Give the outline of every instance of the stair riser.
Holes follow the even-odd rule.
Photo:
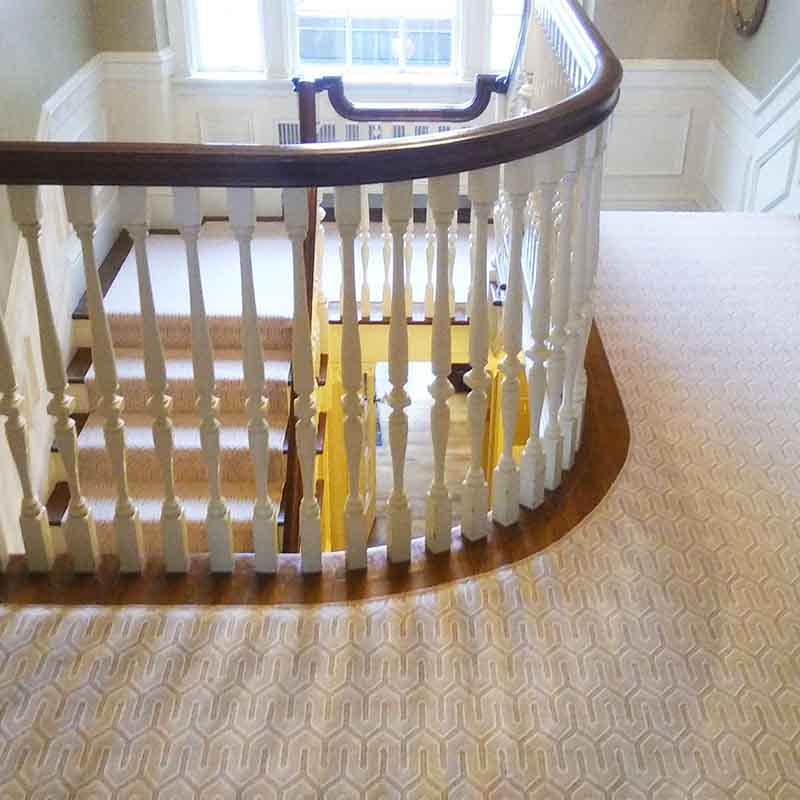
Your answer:
[[[242,349],[241,323],[237,317],[212,317],[208,319],[213,348],[221,350],[235,350]],[[110,321],[112,338],[116,348],[141,348],[143,341],[142,321],[140,317],[127,317],[111,316]],[[159,326],[163,346],[168,349],[187,349],[191,347],[191,324],[188,317],[179,318],[159,318]],[[261,318],[260,325],[262,348],[269,350],[279,350],[288,351],[291,347],[291,321],[284,319],[277,320]]]
[[[80,451],[79,466],[88,493],[91,484],[110,485],[113,481],[110,461],[105,450],[91,448]],[[159,462],[154,450],[133,449],[129,448],[127,460],[128,481],[132,484],[146,484],[156,482],[161,474]],[[220,474],[222,480],[241,483],[251,480],[254,474],[253,462],[249,450],[233,449],[223,449],[220,458]],[[201,450],[180,450],[175,451],[174,462],[175,478],[178,483],[202,483],[207,480],[206,462]],[[271,448],[269,464],[270,482],[284,477],[285,459],[281,450]]]
[[[242,379],[223,380],[216,380],[216,394],[220,401],[220,413],[245,414],[246,389]],[[146,403],[150,393],[145,383],[139,378],[123,379],[119,380],[119,390],[125,401],[126,412],[147,413]],[[173,413],[192,413],[195,409],[196,394],[194,382],[190,380],[174,380],[169,383],[168,392],[173,400]],[[288,418],[289,408],[288,389],[286,383],[268,379],[265,383],[265,396],[269,403],[269,414],[284,418]],[[83,391],[73,392],[76,397],[76,411],[88,412],[96,407],[96,388],[91,378]]]

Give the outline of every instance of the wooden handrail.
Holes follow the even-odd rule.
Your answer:
[[[420,104],[409,106],[387,103],[380,103],[369,106],[352,102],[346,95],[342,76],[325,76],[311,80],[296,77],[292,81],[296,92],[311,90],[315,93],[327,92],[329,100],[334,110],[345,119],[361,122],[397,122],[418,121],[459,123],[475,120],[486,110],[494,93],[506,95],[514,78],[519,71],[526,43],[531,11],[531,0],[522,0],[521,21],[514,52],[506,74],[477,74],[475,80],[475,89],[472,99],[463,104]]]
[[[612,112],[618,100],[623,67],[575,0],[561,0],[564,10],[583,33],[595,63],[594,74],[582,89],[554,105],[503,122],[402,139],[275,146],[168,144],[164,143],[92,143],[6,142],[0,144],[0,183],[22,185],[125,185],[136,186],[279,187],[328,186],[388,182],[452,174],[508,162],[558,147],[600,125]]]

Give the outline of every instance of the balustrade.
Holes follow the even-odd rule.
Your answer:
[[[67,549],[76,572],[96,572],[101,558],[91,510],[82,494],[73,410],[40,244],[42,215],[38,185],[64,184],[67,212],[80,241],[86,283],[98,401],[115,490],[115,547],[122,572],[144,571],[146,542],[127,478],[124,404],[94,251],[94,185],[119,186],[120,220],[132,237],[142,321],[144,365],[161,503],[160,529],[167,572],[189,572],[191,564],[185,509],[176,486],[172,403],[149,258],[146,185],[173,187],[175,220],[183,240],[188,276],[193,377],[201,445],[208,481],[205,525],[211,571],[229,573],[236,567],[233,528],[221,481],[221,418],[212,343],[199,244],[203,218],[198,185],[227,188],[231,235],[237,244],[241,282],[241,343],[249,453],[254,483],[251,520],[255,571],[273,574],[281,569],[280,512],[270,495],[269,420],[261,324],[254,271],[255,187],[282,188],[287,264],[266,264],[274,281],[292,280],[291,390],[294,395],[290,442],[299,466],[299,566],[306,574],[322,571],[325,513],[316,494],[321,470],[334,468],[317,459],[318,404],[341,403],[346,498],[329,512],[343,518],[347,570],[367,567],[370,511],[376,499],[365,486],[365,446],[370,440],[369,373],[377,359],[389,361],[388,431],[392,484],[378,500],[386,503],[388,559],[398,564],[412,560],[413,500],[408,491],[409,388],[410,331],[428,346],[431,371],[430,447],[433,466],[424,512],[425,546],[431,554],[447,552],[458,529],[467,541],[485,540],[493,522],[514,530],[523,508],[537,509],[579,458],[588,387],[583,363],[592,322],[602,170],[608,118],[616,102],[620,67],[572,0],[549,0],[533,10],[530,40],[541,50],[528,55],[529,77],[514,76],[521,102],[509,104],[512,116],[496,125],[391,143],[390,117],[369,124],[370,142],[304,148],[212,148],[176,145],[125,147],[0,145],[0,179],[8,183],[12,214],[27,243],[51,415],[70,494],[64,529]],[[57,547],[37,490],[9,332],[0,324],[0,410],[22,490],[20,522],[29,571],[51,571]],[[455,494],[446,469],[454,457],[450,443],[455,285],[469,275],[467,405],[468,455]],[[341,268],[340,331],[333,337],[323,282],[324,219],[306,185],[333,186]],[[370,221],[368,187],[384,210],[379,235],[383,266],[380,306],[386,336],[381,354],[365,338],[375,325],[370,288]],[[329,397],[317,387],[316,363],[337,341],[342,396]],[[427,192],[427,214],[417,256],[424,254],[424,281],[414,288],[414,181]],[[460,179],[466,182],[471,229],[468,262],[457,245]],[[489,279],[495,269],[504,287],[499,340],[493,340]],[[414,301],[421,304],[427,325],[414,314]],[[8,559],[0,541],[0,567]]]

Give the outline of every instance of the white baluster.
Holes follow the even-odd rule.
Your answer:
[[[197,395],[196,408],[200,421],[201,445],[207,465],[209,496],[206,519],[210,565],[212,572],[231,572],[234,566],[233,549],[233,534],[229,509],[221,492],[220,469],[220,437],[219,400],[215,393],[214,355],[206,311],[199,258],[198,242],[202,220],[199,192],[196,188],[178,187],[173,190],[175,218],[184,241],[186,252],[190,299],[193,372]]]
[[[448,234],[448,262],[449,284],[449,312],[451,319],[455,313],[455,299],[454,276],[455,263],[456,259],[458,231],[457,211],[455,211],[451,223]]]
[[[570,292],[573,215],[574,208],[573,197],[576,178],[577,160],[577,147],[574,142],[559,148],[562,160],[563,177],[559,185],[559,217],[557,221],[558,238],[556,268],[552,281],[551,325],[548,343],[550,353],[546,362],[547,378],[547,423],[545,428],[543,445],[545,453],[545,488],[555,490],[561,483],[563,467],[562,460],[562,449],[563,441],[558,418],[558,413],[561,403],[566,367],[566,329]]]
[[[581,312],[583,335],[579,358],[580,368],[578,372],[576,391],[576,403],[578,416],[576,450],[580,449],[582,439],[587,393],[587,377],[585,367],[585,357],[593,319],[593,296],[599,253],[599,227],[602,190],[603,156],[607,142],[610,122],[606,122],[601,128],[595,130],[595,149],[592,155],[589,175],[590,181],[588,223],[586,233],[586,290]]]
[[[558,419],[563,438],[562,461],[564,469],[570,469],[574,463],[577,440],[577,424],[578,418],[575,394],[583,328],[580,312],[585,291],[586,273],[586,230],[588,222],[589,200],[588,193],[589,189],[588,170],[586,166],[587,145],[593,147],[593,132],[577,142],[578,158],[578,174],[573,196],[572,260],[570,266],[571,275],[566,328],[567,340],[565,344],[566,361],[562,403],[559,410]]]
[[[300,523],[299,530],[302,570],[307,573],[316,573],[322,571],[320,509],[315,494],[315,445],[316,435],[314,394],[315,384],[313,367],[304,255],[304,244],[308,230],[307,193],[305,189],[295,188],[283,190],[284,219],[292,247],[294,283],[294,308],[292,346],[292,363],[293,389],[295,393],[296,441],[303,491],[300,509]]]
[[[462,532],[465,538],[474,541],[482,538],[487,534],[489,505],[488,484],[482,466],[483,441],[491,380],[486,368],[489,349],[489,321],[487,273],[488,220],[498,196],[499,180],[499,167],[493,167],[469,173],[469,193],[473,226],[471,291],[469,312],[470,324],[469,336],[470,368],[464,379],[471,390],[468,397],[468,413],[471,447],[471,460],[462,488]]]
[[[364,402],[360,393],[362,372],[360,339],[358,325],[355,280],[355,253],[354,242],[359,222],[359,199],[361,191],[359,187],[337,187],[335,191],[336,219],[342,244],[344,301],[342,315],[342,332],[341,355],[343,394],[341,398],[344,417],[344,436],[348,475],[348,493],[344,509],[344,522],[346,537],[346,563],[349,570],[366,569],[367,547],[367,537],[363,498],[360,489],[360,478],[364,437]]]
[[[70,494],[70,498],[65,526],[65,537],[75,571],[79,573],[95,572],[100,561],[94,519],[81,491],[78,461],[78,448],[74,422],[70,416],[75,401],[67,392],[68,382],[45,274],[40,245],[42,212],[39,191],[36,187],[7,187],[12,215],[27,243],[34,290],[44,371],[47,388],[52,397],[46,408],[55,421],[55,441],[65,468]]]
[[[523,288],[522,253],[525,224],[525,210],[532,179],[530,159],[504,165],[504,183],[510,199],[511,211],[511,245],[508,265],[507,288],[503,311],[503,347],[505,355],[499,369],[503,375],[501,398],[503,429],[503,447],[501,457],[494,473],[492,491],[492,509],[494,521],[504,526],[514,525],[519,519],[520,489],[520,473],[513,456],[513,445],[519,409],[521,364],[518,356],[522,348],[522,308]]]
[[[413,313],[412,271],[414,248],[414,238],[413,201],[412,208],[411,217],[408,222],[406,232],[403,237],[403,248],[405,271],[405,312],[407,317],[411,317]]]
[[[321,205],[318,209],[317,220],[318,225],[316,239],[315,276],[317,318],[319,326],[319,345],[321,353],[328,353],[328,302],[325,291],[324,279],[325,229],[324,223],[325,217],[325,210]]]
[[[278,537],[277,510],[268,493],[269,479],[269,446],[268,401],[264,395],[265,387],[264,359],[255,293],[252,258],[252,243],[256,222],[254,189],[228,189],[228,204],[231,226],[238,245],[240,262],[242,293],[242,320],[243,364],[247,398],[245,405],[248,415],[248,440],[255,471],[256,497],[253,512],[253,535],[256,571],[260,573],[274,573],[277,569]]]
[[[392,309],[391,278],[392,256],[392,242],[390,229],[384,208],[382,224],[382,250],[384,269],[384,279],[382,295],[382,312],[384,319],[388,319],[391,314]]]
[[[384,184],[384,205],[393,239],[393,283],[392,310],[389,334],[389,377],[392,388],[385,398],[392,410],[389,419],[389,432],[393,477],[393,488],[387,506],[389,526],[388,554],[392,562],[401,562],[410,560],[411,524],[411,515],[404,483],[404,475],[408,436],[408,418],[405,409],[411,404],[406,388],[408,377],[408,331],[403,299],[408,288],[404,286],[403,255],[400,246],[404,235],[408,238],[407,225],[412,213],[412,182]],[[409,263],[406,255],[406,270]]]
[[[459,180],[458,174],[429,179],[429,197],[435,225],[437,272],[433,322],[431,334],[431,365],[434,378],[429,390],[433,400],[431,411],[431,430],[434,460],[434,476],[427,496],[426,515],[426,541],[428,549],[435,554],[449,550],[451,539],[452,517],[452,503],[445,481],[446,454],[449,435],[450,415],[448,400],[454,391],[448,377],[452,369],[451,356],[451,338],[449,304],[449,279],[448,232],[457,203]]]
[[[127,573],[141,572],[144,565],[142,530],[138,512],[129,496],[126,465],[125,425],[122,416],[124,401],[119,392],[115,356],[99,278],[94,250],[94,191],[92,187],[64,187],[64,193],[68,218],[75,229],[81,244],[92,338],[92,356],[98,387],[98,410],[105,419],[103,430],[117,495],[114,519],[120,570]]]
[[[47,572],[51,569],[54,558],[52,538],[46,511],[39,500],[33,487],[29,446],[26,421],[21,412],[24,400],[18,389],[11,352],[3,319],[0,315],[0,415],[6,415],[5,428],[7,442],[17,470],[23,495],[20,514],[20,525],[29,571],[34,573]],[[4,571],[8,564],[8,553],[5,538],[0,535],[0,569]]]
[[[427,277],[424,296],[424,315],[426,319],[432,319],[434,315],[434,272],[436,252],[436,234],[434,218],[429,198],[426,213],[425,238],[426,248],[426,259]]]
[[[520,502],[524,506],[533,510],[543,503],[545,486],[545,458],[541,433],[543,409],[546,395],[547,380],[545,366],[549,352],[547,344],[551,312],[551,281],[555,256],[554,241],[554,202],[560,175],[559,168],[560,161],[551,150],[534,158],[534,169],[536,182],[534,196],[536,208],[538,242],[535,268],[531,325],[531,343],[526,355],[530,362],[528,370],[529,420],[529,435],[520,463],[521,487]]]
[[[371,316],[369,277],[370,250],[369,246],[370,236],[370,216],[368,192],[366,187],[361,187],[361,217],[360,250],[362,270],[361,297],[361,317],[367,319]]]
[[[146,405],[153,418],[152,430],[154,445],[161,469],[164,489],[161,518],[165,565],[168,572],[187,572],[189,565],[188,536],[184,510],[180,500],[175,494],[173,429],[171,417],[172,399],[167,393],[167,378],[164,352],[156,317],[147,248],[147,190],[143,187],[120,187],[119,194],[121,221],[133,239],[143,326],[143,342],[145,375],[150,394]]]

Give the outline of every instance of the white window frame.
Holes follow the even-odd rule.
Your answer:
[[[465,49],[462,39],[465,26],[463,16],[465,7],[470,7],[464,0],[457,0],[455,15],[453,21],[451,63],[447,66],[417,66],[408,64],[405,53],[401,51],[398,64],[388,65],[352,64],[352,14],[345,12],[341,13],[345,18],[345,63],[321,62],[301,62],[299,52],[299,39],[300,31],[294,2],[290,2],[292,17],[290,31],[293,47],[293,56],[292,61],[297,71],[327,72],[339,70],[349,75],[370,75],[383,76],[387,74],[402,75],[428,74],[438,79],[447,78],[457,78],[465,73],[462,56]],[[401,16],[400,29],[400,37],[404,40],[406,33],[406,18]],[[472,6],[478,5],[485,0],[472,0]]]
[[[191,57],[190,69],[192,74],[207,76],[218,75],[224,77],[262,77],[267,73],[269,65],[269,30],[272,26],[267,24],[268,18],[267,0],[258,0],[257,4],[258,14],[258,22],[261,33],[259,38],[260,46],[260,68],[255,70],[239,68],[232,66],[228,69],[220,70],[201,69],[198,33],[197,3],[193,0],[187,0],[184,4],[185,12],[184,16],[188,46],[187,50]]]
[[[404,83],[419,81],[439,85],[458,84],[472,81],[474,74],[489,71],[492,11],[492,0],[457,0],[457,12],[453,34],[453,67],[406,67],[402,72],[398,66],[340,65],[330,64],[317,65],[299,64],[299,39],[294,0],[259,0],[263,37],[263,55],[264,71],[258,72],[207,73],[198,70],[197,43],[193,28],[194,0],[167,0],[168,21],[176,57],[176,76],[178,80],[195,79],[212,82],[216,80],[281,82],[293,75],[315,70],[340,71],[360,84],[382,85],[397,82],[393,77],[401,78]]]

